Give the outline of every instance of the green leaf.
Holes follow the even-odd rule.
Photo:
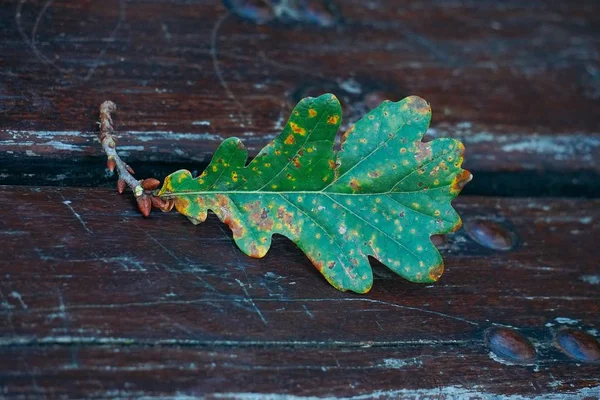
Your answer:
[[[341,151],[334,151],[335,137],[341,121],[341,105],[334,95],[326,94],[316,98],[306,98],[298,103],[282,133],[270,143],[247,165],[247,151],[239,139],[230,137],[220,145],[207,169],[195,179],[188,170],[177,171],[166,178],[159,196],[174,199],[176,209],[196,223],[204,222],[210,209],[231,228],[235,242],[244,253],[257,258],[263,257],[270,248],[272,234],[277,233],[290,238],[307,256],[331,284],[338,289],[364,293],[369,291],[373,282],[368,256],[373,256],[402,277],[415,282],[434,282],[443,272],[442,258],[430,239],[430,235],[447,233],[460,227],[461,219],[451,205],[451,201],[471,177],[469,172],[461,169],[464,147],[459,141],[452,139],[439,139],[426,143],[420,142],[431,120],[431,108],[422,98],[411,96],[397,103],[386,101],[370,112],[343,135]]]

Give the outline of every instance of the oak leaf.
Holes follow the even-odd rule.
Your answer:
[[[426,143],[421,141],[430,123],[431,109],[427,102],[415,95],[396,102],[386,101],[370,112],[343,135],[341,149],[336,152],[334,145],[342,115],[340,103],[334,95],[326,94],[316,98],[305,98],[298,103],[282,133],[270,143],[247,165],[247,150],[238,138],[229,138],[220,145],[206,170],[196,178],[187,170],[177,171],[166,178],[158,196],[173,201],[177,210],[195,223],[204,222],[210,209],[232,229],[234,241],[243,252],[253,257],[262,258],[270,248],[272,235],[276,233],[288,237],[301,249],[330,283],[337,289],[365,293],[371,289],[373,278],[368,256],[372,256],[396,273],[412,282],[434,282],[443,272],[443,259],[430,239],[430,235],[447,233],[460,228],[461,219],[450,203],[472,176],[468,171],[461,169],[464,147],[456,139],[437,139]]]

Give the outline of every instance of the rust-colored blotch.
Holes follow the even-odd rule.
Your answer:
[[[487,219],[479,218],[470,220],[465,223],[465,230],[470,237],[478,243],[486,247],[496,250],[508,251],[512,249],[516,242],[516,235],[512,232],[504,225]]]
[[[429,278],[434,281],[437,281],[442,275],[444,271],[444,267],[443,263],[441,263],[430,270],[429,274]]]
[[[536,359],[536,350],[532,343],[524,336],[518,332],[512,329],[503,327],[492,327],[486,333],[486,340],[491,351],[498,356],[513,362],[522,363],[530,363]]]
[[[555,341],[558,348],[569,357],[584,362],[600,362],[600,345],[597,339],[591,335],[578,330],[567,328],[565,328],[558,331],[555,336]]]

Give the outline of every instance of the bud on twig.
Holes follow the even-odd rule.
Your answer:
[[[141,196],[137,197],[136,201],[137,199],[138,208],[144,217],[148,217],[151,211],[151,206],[152,206],[150,197],[145,195]]]
[[[117,190],[119,194],[122,194],[124,191],[126,187],[126,182],[123,180],[119,179],[117,183]]]
[[[102,103],[99,110],[100,116],[100,140],[103,149],[108,158],[107,163],[107,168],[112,172],[116,171],[118,175],[117,190],[121,195],[128,186],[132,190],[138,204],[138,208],[144,217],[148,217],[153,206],[160,209],[164,212],[170,211],[174,206],[173,200],[153,196],[151,192],[160,186],[160,181],[154,178],[150,178],[143,180],[137,180],[134,176],[134,170],[121,159],[117,153],[115,140],[113,136],[114,132],[114,128],[111,113],[116,112],[116,105],[110,101]]]
[[[116,162],[114,158],[110,157],[107,161],[107,168],[110,172],[114,172],[114,171],[116,167]]]
[[[152,190],[157,189],[160,185],[160,181],[154,178],[148,178],[141,181],[141,183],[142,187],[146,190]]]

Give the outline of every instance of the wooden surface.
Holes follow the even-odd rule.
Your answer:
[[[564,325],[595,334],[600,310],[596,239],[600,233],[600,201],[592,200],[463,198],[455,203],[468,225],[484,220],[499,223],[515,236],[515,248],[509,252],[494,251],[477,243],[462,229],[440,246],[447,265],[443,280],[433,285],[414,285],[375,264],[375,287],[366,297],[333,290],[293,244],[280,236],[262,261],[243,256],[215,218],[195,227],[179,214],[153,214],[149,220],[139,216],[128,198],[105,189],[5,187],[0,192],[0,202],[19,204],[14,208],[5,208],[0,216],[4,255],[0,265],[5,278],[2,288],[5,323],[0,329],[2,350],[1,377],[5,390],[12,394],[42,393],[104,396],[169,395],[176,389],[188,394],[230,392],[241,399],[246,392],[333,396],[390,392],[435,394],[450,389],[478,394],[537,394],[553,392],[597,393],[600,383],[598,364],[573,361],[555,347],[553,336]],[[483,333],[492,326],[512,327],[535,343],[538,358],[526,365],[514,365],[491,354]],[[159,383],[166,378],[173,384]]]
[[[599,334],[600,140],[600,3],[593,1],[307,1],[312,10],[278,16],[272,9],[243,7],[251,1],[17,1],[0,1],[0,185],[0,367],[0,398],[188,398],[279,399],[291,395],[309,398],[395,399],[500,398],[600,398]],[[279,132],[297,99],[325,92],[334,92],[343,103],[346,127],[385,98],[395,100],[415,93],[432,103],[433,121],[428,137],[456,136],[467,144],[465,165],[475,177],[455,203],[466,227],[438,242],[447,268],[440,282],[432,285],[411,284],[374,262],[375,283],[371,293],[361,296],[334,291],[290,241],[278,236],[265,259],[249,259],[236,248],[226,227],[213,218],[196,227],[179,215],[155,213],[148,219],[141,218],[131,197],[115,194],[97,138],[97,107],[104,99],[119,105],[116,121],[121,152],[141,176],[163,176],[181,167],[201,170],[222,138],[241,136],[253,155]]]

